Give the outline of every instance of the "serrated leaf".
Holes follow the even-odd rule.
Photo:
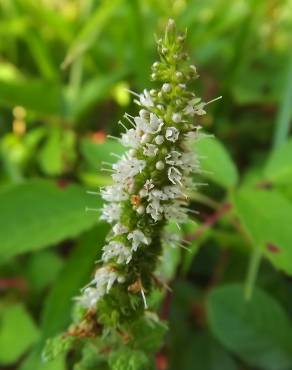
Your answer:
[[[229,154],[223,145],[220,141],[214,138],[204,138],[197,142],[193,146],[195,151],[202,157],[201,162],[201,166],[202,170],[207,172],[204,175],[205,177],[226,188],[232,188],[237,184],[238,180],[238,174],[237,169]]]
[[[164,322],[160,321],[156,315],[149,314],[148,316],[143,317],[139,320],[134,322],[131,326],[131,330],[133,334],[134,341],[131,342],[133,348],[147,352],[151,353],[157,351],[163,343],[163,339],[167,330],[167,326]]]
[[[124,348],[120,350],[112,353],[109,358],[109,362],[110,368],[112,370],[146,370],[149,368],[148,365],[149,361],[147,357],[143,352],[139,351],[131,350],[127,348]]]
[[[239,191],[234,194],[234,201],[237,213],[241,221],[252,238],[257,248],[262,248],[263,252],[276,267],[281,269],[292,275],[292,247],[291,243],[292,237],[292,229],[289,220],[292,220],[292,203],[281,195],[277,190],[265,190],[246,188]]]
[[[281,183],[283,182],[287,183],[292,184],[292,138],[289,141],[281,146],[276,150],[272,152],[270,156],[264,169],[264,174],[265,178],[272,181],[277,183],[277,182]]]
[[[76,185],[70,185],[64,188],[58,187],[55,183],[44,180],[32,180],[25,183],[8,187],[4,189],[0,192],[0,221],[1,225],[0,236],[1,243],[0,248],[0,261],[4,261],[18,254],[43,248],[57,243],[65,239],[74,237],[96,224],[98,217],[95,212],[89,213],[85,211],[85,207],[94,202],[95,207],[100,205],[100,201],[98,197],[93,200],[90,196],[86,196],[86,190]]]
[[[24,354],[39,337],[39,332],[37,327],[23,305],[19,304],[7,307],[1,309],[0,332],[0,363],[8,365],[17,361],[20,356]]]
[[[244,298],[243,287],[238,284],[232,284],[217,288],[211,292],[208,298],[207,305],[208,320],[212,331],[218,340],[229,350],[233,352],[250,365],[266,370],[278,370],[291,368],[292,364],[292,327],[291,322],[282,308],[273,298],[263,291],[259,289],[255,289],[251,300],[246,302]]]

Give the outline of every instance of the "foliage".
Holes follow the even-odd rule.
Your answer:
[[[110,173],[102,171],[102,161],[114,162],[111,152],[121,154],[122,150],[116,140],[106,138],[107,133],[117,137],[123,128],[116,124],[124,111],[134,112],[127,89],[139,92],[148,85],[147,76],[155,55],[153,32],[160,33],[168,17],[175,17],[179,28],[188,27],[187,45],[201,78],[194,87],[207,101],[222,94],[223,100],[209,105],[207,115],[199,120],[204,132],[215,136],[200,141],[197,148],[202,162],[202,174],[196,181],[210,185],[198,187],[191,196],[191,207],[199,212],[190,215],[190,222],[180,230],[189,249],[171,250],[162,259],[161,276],[173,291],[161,290],[152,295],[150,304],[160,309],[160,317],[169,321],[169,327],[135,328],[141,335],[141,342],[134,343],[131,349],[112,351],[110,366],[116,370],[137,369],[226,370],[288,370],[292,369],[291,328],[291,311],[292,239],[290,223],[292,216],[292,148],[289,127],[291,116],[291,0],[276,1],[222,0],[161,1],[33,0],[0,0],[0,291],[0,366],[24,370],[63,370],[73,368],[72,362],[76,363],[74,370],[108,369],[101,351],[98,357],[95,348],[108,349],[95,343],[83,349],[74,342],[70,353],[66,356],[67,347],[53,362],[43,363],[40,355],[48,338],[64,330],[73,316],[78,319],[83,313],[72,310],[74,299],[93,274],[96,260],[108,229],[98,220],[100,203],[98,195],[86,195],[86,190],[96,191],[97,187],[111,183]],[[160,348],[166,331],[165,344],[150,365],[144,353]],[[97,210],[85,212],[86,207]]]

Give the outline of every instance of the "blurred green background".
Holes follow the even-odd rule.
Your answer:
[[[191,242],[191,253],[173,253],[165,258],[163,268],[168,280],[176,279],[174,293],[162,302],[162,316],[170,320],[170,330],[165,348],[157,356],[157,369],[203,370],[292,369],[291,327],[292,303],[292,226],[292,141],[289,137],[292,112],[292,0],[286,0],[159,0],[0,0],[0,314],[0,365],[5,369],[38,370],[62,370],[66,368],[64,356],[46,365],[41,363],[39,355],[45,339],[64,330],[69,323],[74,297],[89,278],[108,229],[98,221],[98,213],[84,208],[100,208],[100,199],[86,193],[110,182],[108,174],[101,171],[102,161],[112,162],[111,152],[120,153],[123,149],[106,135],[119,135],[121,127],[117,123],[125,111],[131,114],[137,112],[126,89],[140,91],[151,86],[149,80],[150,66],[156,59],[155,36],[161,33],[168,18],[173,16],[179,28],[188,30],[187,49],[200,74],[195,90],[206,102],[222,94],[223,99],[209,106],[208,114],[199,121],[206,132],[215,134],[216,139],[206,139],[197,150],[208,159],[202,160],[209,186],[200,188],[200,192],[193,195],[192,204],[201,213],[182,230]],[[240,308],[232,306],[242,298],[230,299],[238,294],[239,285],[217,288],[222,283],[237,283],[245,286],[246,295],[250,295],[259,269],[258,284],[267,293],[257,292],[246,320],[252,322],[248,335]],[[266,328],[266,322],[253,327],[263,316],[275,324]],[[206,295],[214,287],[218,290],[211,297],[206,310]],[[230,311],[236,316],[236,324],[228,321]],[[271,313],[257,311],[271,306]],[[283,327],[289,334],[283,338]],[[80,365],[76,370],[86,369]]]

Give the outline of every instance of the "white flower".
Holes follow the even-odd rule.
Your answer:
[[[158,150],[157,146],[156,145],[147,143],[143,149],[143,154],[150,157],[154,157],[157,154]]]
[[[194,98],[189,101],[187,105],[184,109],[184,113],[190,115],[195,115],[193,114],[202,115],[206,114],[205,110],[203,108],[205,107],[206,103],[201,102],[201,99],[199,98]]]
[[[111,268],[107,266],[99,268],[96,272],[94,278],[91,282],[90,285],[94,284],[96,286],[89,286],[84,289],[81,296],[77,298],[81,305],[87,308],[94,308],[99,300],[106,294],[109,292],[115,282],[123,283],[126,279],[121,275],[119,274]]]
[[[94,308],[96,305],[98,301],[102,296],[97,288],[92,287],[88,287],[84,289],[81,296],[77,298],[77,299],[82,306],[88,308]]]
[[[103,261],[107,262],[111,260],[112,259],[116,259],[116,262],[119,264],[129,263],[132,257],[132,254],[130,249],[125,246],[121,243],[116,241],[112,241],[103,247],[103,251],[102,257]]]
[[[125,226],[119,223],[117,223],[113,228],[113,232],[115,236],[123,234],[128,232],[128,227]]]
[[[163,170],[165,166],[163,162],[162,161],[158,161],[155,166],[157,170]]]
[[[177,123],[181,122],[181,114],[177,113],[173,113],[172,118],[173,122]]]
[[[151,201],[152,200],[157,200],[155,199],[162,200],[167,200],[168,198],[166,194],[162,191],[157,189],[155,189],[150,192],[149,193],[148,199]]]
[[[125,200],[129,197],[128,196],[124,191],[122,186],[118,184],[114,184],[116,185],[110,185],[105,187],[101,189],[101,197],[105,200],[111,202],[117,202]]]
[[[161,135],[157,135],[154,140],[157,145],[161,145],[164,141],[164,137]]]
[[[181,189],[174,185],[170,186],[165,186],[163,189],[164,192],[168,198],[169,199],[175,199],[179,198],[183,195],[181,191]]]
[[[151,96],[148,90],[145,89],[139,96],[141,105],[142,105],[149,108],[149,107],[153,107],[154,105],[153,101],[152,100]]]
[[[173,127],[168,127],[166,130],[165,136],[167,140],[173,142],[177,141],[179,134],[179,130],[177,128]]]
[[[114,221],[120,220],[119,219],[121,210],[120,209],[119,204],[113,203],[109,203],[111,204],[104,205],[102,209],[102,213],[100,217],[101,220],[104,220],[110,223]]]
[[[195,171],[199,171],[200,167],[199,161],[198,160],[193,153],[183,153],[182,158],[182,163],[181,167],[183,168],[185,172],[190,173]]]
[[[133,177],[137,174],[142,172],[146,165],[146,162],[143,160],[139,160],[136,158],[123,158],[115,164],[113,165],[113,169],[117,171],[112,176],[115,181],[125,181],[128,177],[132,178]]]
[[[182,187],[181,179],[182,181],[182,175],[180,171],[176,168],[174,167],[170,167],[168,170],[168,178],[172,183],[176,185],[177,183],[181,185]]]
[[[162,86],[163,93],[164,91],[166,93],[171,91],[171,84],[169,83],[164,83]]]
[[[112,287],[116,280],[117,281],[121,283],[125,281],[124,280],[123,276],[118,274],[117,272],[110,267],[109,266],[105,266],[100,268],[96,271],[95,276],[92,282],[96,285],[96,287],[99,291],[100,295],[102,296],[108,293]]]
[[[143,187],[148,191],[149,191],[154,188],[153,180],[152,179],[148,180],[150,179],[147,179]]]
[[[155,115],[154,113],[150,113],[150,117],[149,124],[148,132],[153,134],[157,133],[162,130],[161,129],[163,125],[164,124],[162,120]]]
[[[137,148],[139,145],[141,140],[139,134],[134,128],[127,130],[127,132],[122,134],[120,141],[124,146],[133,148]]]
[[[150,215],[155,222],[156,222],[162,219],[163,208],[160,203],[159,199],[155,198],[147,205],[146,209],[146,213],[150,214]]]
[[[186,208],[181,207],[181,204],[178,202],[177,202],[170,204],[166,204],[162,207],[164,207],[164,214],[166,219],[169,220],[173,220],[177,221],[181,223],[186,222],[188,218]]]
[[[165,160],[166,163],[173,166],[174,165],[178,166],[182,164],[182,159],[181,161],[182,154],[180,152],[176,151],[171,151],[170,153],[166,155]]]
[[[151,241],[151,239],[145,236],[143,232],[139,230],[135,230],[128,234],[128,240],[132,240],[132,251],[136,251],[141,244],[149,245]]]

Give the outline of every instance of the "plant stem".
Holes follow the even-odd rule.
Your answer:
[[[247,275],[245,285],[245,293],[244,291],[245,298],[248,302],[251,299],[252,295],[259,269],[262,256],[262,251],[261,249],[256,247],[256,249],[255,247],[252,254],[251,254],[249,263]]]

